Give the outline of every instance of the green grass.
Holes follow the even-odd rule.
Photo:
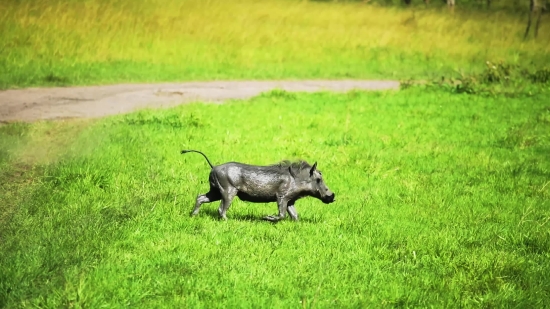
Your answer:
[[[62,122],[4,125],[0,127],[2,176],[0,202],[3,221],[0,237],[0,307],[168,307],[279,307],[283,308],[386,307],[508,307],[541,308],[550,298],[550,160],[550,109],[548,94],[513,98],[464,95],[414,88],[396,92],[332,94],[293,94],[275,91],[250,100],[223,104],[192,104],[166,110],[141,112],[107,118],[84,125]],[[312,198],[297,201],[301,222],[283,221],[275,225],[259,219],[276,211],[275,204],[251,204],[235,200],[225,221],[217,220],[217,203],[203,205],[200,216],[189,218],[197,194],[207,191],[208,164],[197,154],[179,155],[182,148],[202,149],[217,164],[232,160],[260,165],[295,158],[317,161],[329,187],[336,193],[337,203],[326,205]]]
[[[524,13],[486,10],[477,11],[458,6],[453,15],[437,1],[425,9],[423,5],[406,9],[399,6],[383,7],[358,2],[278,0],[253,1],[191,0],[108,1],[96,0],[80,1],[38,0],[24,1],[8,0],[0,2],[0,88],[35,86],[165,81],[228,79],[381,78],[414,79],[458,75],[479,70],[486,61],[499,61],[531,68],[550,63],[550,24],[543,21],[538,39],[523,40],[528,6],[524,5]]]

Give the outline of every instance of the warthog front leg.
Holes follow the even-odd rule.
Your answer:
[[[287,211],[290,216],[294,221],[298,221],[299,220],[297,211],[296,210],[294,205],[294,201],[290,201],[287,208]]]
[[[278,204],[279,214],[274,216],[267,216],[262,219],[272,222],[277,222],[285,218],[288,210],[287,201],[282,198],[280,198],[278,202]],[[295,210],[296,209],[292,210],[295,211]]]

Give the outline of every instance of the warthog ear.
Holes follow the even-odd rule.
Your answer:
[[[316,161],[310,170],[310,177],[313,176],[314,171],[316,170],[317,163]]]
[[[296,178],[296,176],[292,170],[292,167],[290,166],[289,165],[288,169],[290,173],[293,178]]]

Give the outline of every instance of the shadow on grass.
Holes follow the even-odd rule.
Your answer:
[[[262,216],[258,216],[251,214],[244,214],[234,213],[230,215],[228,211],[228,220],[232,220],[254,222],[263,222],[275,224],[279,222],[271,222],[263,219],[267,214]],[[310,218],[311,217],[300,218],[298,222],[302,223],[315,224],[322,222],[322,218],[318,216],[315,216]],[[211,217],[215,219],[219,219],[218,209],[201,209],[201,214]],[[293,221],[288,215],[283,221]]]

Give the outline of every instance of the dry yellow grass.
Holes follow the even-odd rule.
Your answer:
[[[354,3],[319,2],[280,0],[201,1],[195,0],[109,1],[91,0],[80,2],[45,1],[16,2],[10,1],[1,3],[0,48],[5,56],[0,65],[8,72],[0,80],[5,85],[35,83],[29,75],[51,75],[69,83],[110,81],[119,79],[146,80],[233,78],[319,77],[420,76],[456,70],[469,70],[487,60],[515,63],[542,63],[550,58],[550,28],[543,23],[538,40],[523,41],[524,19],[500,12],[486,12],[482,13],[424,9],[409,10]]]

